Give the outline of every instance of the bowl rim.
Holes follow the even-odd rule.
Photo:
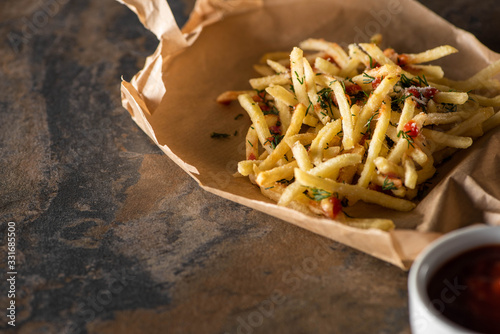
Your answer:
[[[470,250],[478,247],[496,244],[500,246],[500,226],[495,226],[483,224],[475,224],[466,227],[460,228],[445,234],[434,241],[430,244],[417,256],[410,269],[408,281],[408,288],[409,298],[415,298],[414,302],[418,302],[426,310],[428,314],[435,321],[440,323],[445,326],[450,330],[459,331],[463,333],[476,333],[469,329],[459,325],[442,315],[432,304],[426,290],[428,281],[440,266],[453,258]],[[467,242],[463,244],[456,243],[457,240],[466,240]],[[471,239],[470,236],[487,236],[481,238]],[[499,232],[491,234],[491,230]],[[440,250],[445,250],[441,254]],[[410,309],[410,317],[412,312]],[[453,245],[453,247],[448,246]]]

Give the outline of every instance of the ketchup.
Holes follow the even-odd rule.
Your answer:
[[[467,251],[448,261],[433,274],[427,287],[427,293],[433,306],[445,317],[463,327],[481,333],[500,333],[500,245],[487,245]]]

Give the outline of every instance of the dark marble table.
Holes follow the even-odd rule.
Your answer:
[[[0,332],[28,333],[409,333],[407,302],[407,273],[389,264],[266,215],[220,198],[200,189],[193,180],[171,161],[141,132],[120,104],[120,76],[129,79],[142,67],[146,57],[154,51],[157,41],[126,7],[112,0],[2,0],[0,7],[0,236],[2,248],[0,259]],[[493,0],[425,1],[425,5],[453,23],[472,32],[491,49],[500,52],[500,2]],[[184,24],[193,2],[171,0],[171,6],[180,24]],[[8,234],[15,231],[15,267],[8,268]],[[11,299],[16,305],[15,328],[7,324]],[[11,271],[16,271],[14,285],[9,280]],[[15,298],[8,296],[14,288]]]

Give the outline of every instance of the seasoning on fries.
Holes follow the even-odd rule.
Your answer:
[[[428,179],[436,173],[436,165],[459,149],[470,148],[474,139],[500,124],[500,113],[494,108],[500,107],[499,82],[493,78],[500,72],[500,61],[495,62],[466,81],[455,81],[445,78],[443,70],[440,66],[424,64],[457,52],[455,48],[446,45],[415,54],[399,54],[393,49],[382,50],[377,43],[352,44],[345,50],[337,44],[320,39],[309,39],[302,42],[289,53],[277,52],[265,54],[255,68],[262,77],[250,79],[251,90],[225,92],[217,98],[218,103],[228,103],[236,99],[249,115],[252,123],[246,135],[246,158],[238,164],[238,175],[246,176],[261,188],[262,193],[278,203],[306,213],[324,216],[355,227],[389,229],[395,225],[388,219],[358,219],[346,214],[344,209],[360,201],[371,203],[399,211],[409,211],[415,208],[417,196]],[[486,88],[497,95],[482,95]]]

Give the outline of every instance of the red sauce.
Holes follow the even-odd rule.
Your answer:
[[[433,306],[447,318],[461,326],[480,333],[500,333],[500,245],[489,245],[470,250],[453,258],[446,263],[432,276],[427,288],[427,292]]]

